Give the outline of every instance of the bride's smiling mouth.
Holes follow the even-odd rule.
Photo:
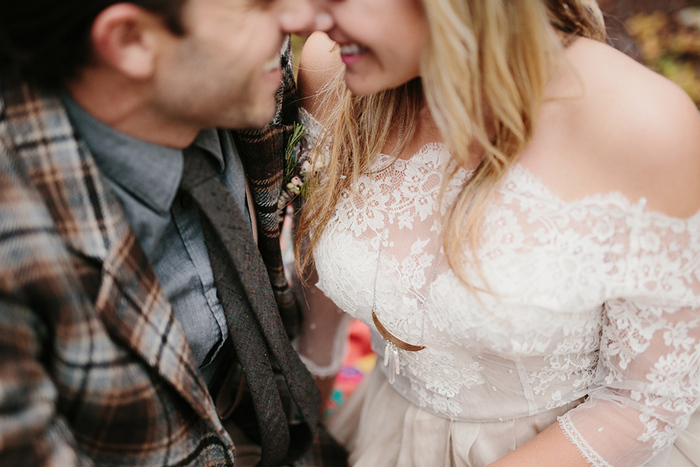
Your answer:
[[[350,66],[355,63],[364,55],[367,50],[367,47],[354,43],[348,43],[346,44],[338,44],[340,49],[341,58],[346,66]]]

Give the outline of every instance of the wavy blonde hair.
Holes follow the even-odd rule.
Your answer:
[[[428,27],[428,38],[421,61],[421,77],[400,87],[369,96],[354,96],[346,89],[341,75],[324,93],[332,94],[328,100],[338,106],[327,114],[332,116],[325,141],[330,147],[330,154],[323,157],[329,161],[301,211],[296,247],[300,270],[313,263],[312,251],[328,223],[343,190],[352,188],[361,174],[369,172],[392,130],[406,114],[404,136],[393,152],[400,154],[415,133],[418,122],[418,113],[425,101],[450,151],[453,163],[447,170],[447,181],[460,167],[468,169],[477,148],[482,160],[446,213],[443,245],[449,265],[465,284],[472,288],[464,271],[464,242],[466,238],[473,253],[478,247],[482,215],[504,175],[532,138],[538,111],[543,99],[545,86],[564,47],[578,36],[605,41],[605,30],[601,13],[595,0],[422,0]]]

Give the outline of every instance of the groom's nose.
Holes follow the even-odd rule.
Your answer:
[[[282,29],[286,32],[301,35],[307,35],[317,30],[326,31],[330,29],[333,25],[333,19],[321,6],[322,2],[318,0],[283,0],[285,3],[284,10],[280,16],[280,21]]]

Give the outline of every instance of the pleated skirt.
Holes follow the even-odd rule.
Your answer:
[[[379,369],[374,369],[344,406],[337,411],[328,422],[329,432],[348,449],[350,466],[358,467],[483,467],[509,453],[529,440],[556,421],[558,417],[577,405],[580,401],[554,410],[532,416],[501,422],[475,422],[453,421],[435,415],[416,406],[405,399],[393,389]],[[689,426],[676,442],[670,454],[666,467],[692,467],[700,465],[700,412],[696,412]]]

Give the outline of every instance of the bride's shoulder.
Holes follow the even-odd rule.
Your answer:
[[[687,217],[700,210],[700,114],[689,96],[678,86],[606,44],[586,39],[579,39],[565,51],[566,61],[574,71],[572,82],[579,82],[580,98],[571,99],[572,104],[566,106],[573,136],[585,149],[584,153],[599,173],[630,198],[646,198],[650,209],[681,217]]]
[[[343,68],[342,61],[334,42],[323,32],[314,32],[305,42],[301,55],[297,80],[301,106],[319,121],[323,122],[336,103],[337,99],[335,95],[335,84]]]

